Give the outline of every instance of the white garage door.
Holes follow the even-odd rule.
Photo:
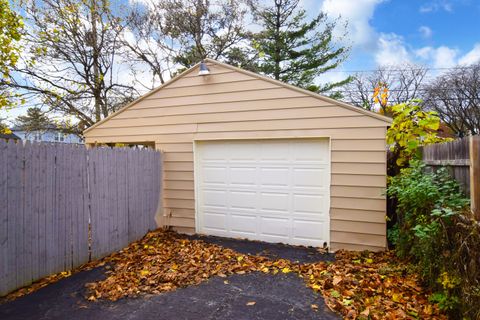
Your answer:
[[[245,238],[270,242],[280,242],[298,245],[322,246],[329,243],[329,198],[330,170],[329,143],[328,139],[291,139],[287,140],[246,140],[203,142],[197,142],[195,152],[195,167],[197,223],[197,232],[205,234],[238,238]]]

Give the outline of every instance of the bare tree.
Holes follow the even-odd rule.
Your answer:
[[[146,65],[152,77],[146,82],[138,81],[148,89],[153,88],[157,82],[162,84],[172,76],[172,70],[174,70],[174,43],[166,34],[164,28],[164,12],[160,1],[153,1],[146,7],[143,5],[135,4],[129,7],[127,13],[119,23],[127,25],[122,31],[121,41],[123,48],[123,53],[127,58],[126,60],[130,62],[132,71],[136,77],[136,65],[141,64]]]
[[[460,67],[440,76],[427,86],[424,101],[426,107],[437,112],[444,123],[453,130],[455,134],[461,137],[471,134],[480,134],[480,63],[465,67]]]
[[[368,110],[375,110],[375,105],[373,93],[375,88],[383,85],[387,87],[389,95],[388,104],[397,104],[407,102],[413,99],[417,99],[422,97],[428,69],[426,67],[409,64],[410,65],[382,67],[369,74],[356,74],[352,82],[339,91],[343,95],[343,99],[348,102]],[[385,108],[385,106],[380,107]]]
[[[10,86],[20,92],[30,105],[46,106],[50,112],[76,118],[82,127],[87,127],[109,115],[116,108],[109,103],[111,99],[136,95],[135,89],[119,77],[119,35],[122,31],[121,26],[112,14],[107,0],[25,0],[22,4],[22,15],[26,23],[25,46],[26,53],[16,68],[16,76],[12,77]]]
[[[164,31],[167,36],[174,41],[175,61],[183,66],[188,67],[202,59],[208,57],[215,59],[221,59],[227,57],[232,49],[239,49],[243,40],[247,37],[247,33],[244,23],[246,8],[242,7],[242,2],[235,0],[165,0],[160,2],[160,7],[163,11],[164,17]]]

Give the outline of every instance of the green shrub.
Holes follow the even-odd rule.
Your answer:
[[[402,170],[400,175],[391,178],[387,192],[388,196],[395,197],[397,201],[398,223],[390,233],[390,237],[395,245],[397,251],[401,257],[408,257],[413,254],[417,258],[421,260],[425,257],[425,250],[424,246],[430,247],[431,242],[434,241],[440,231],[441,224],[447,224],[451,223],[450,217],[456,214],[467,206],[469,202],[462,194],[456,181],[451,179],[446,169],[442,168],[436,172],[427,173],[424,164],[416,160],[411,162],[410,167]]]
[[[409,168],[403,169],[399,175],[390,179],[387,191],[388,196],[397,199],[397,223],[389,232],[389,238],[394,243],[396,252],[400,257],[408,259],[416,265],[425,284],[432,288],[434,293],[430,299],[450,314],[452,318],[480,319],[480,309],[474,306],[480,305],[480,296],[478,288],[480,287],[480,224],[469,217],[469,201],[462,193],[457,182],[450,177],[446,169],[440,169],[435,172],[428,172],[424,164],[420,161],[412,161]]]

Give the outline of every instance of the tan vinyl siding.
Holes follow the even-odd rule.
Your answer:
[[[159,90],[155,91],[86,132],[85,137],[87,143],[123,142],[128,143],[155,142],[156,149],[164,151],[164,171],[163,191],[164,223],[182,232],[195,232],[195,220],[194,165],[193,161],[194,141],[226,139],[260,139],[328,137],[331,142],[331,249],[363,249],[380,250],[385,248],[385,214],[386,158],[385,135],[387,123],[380,118],[368,115],[354,108],[346,107],[327,99],[321,99],[267,80],[217,64],[210,63],[211,76],[197,77],[198,70],[193,69]]]

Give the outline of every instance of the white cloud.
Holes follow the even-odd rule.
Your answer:
[[[440,46],[442,47],[437,48],[435,52],[434,59],[434,67],[437,68],[448,68],[453,67],[457,64],[457,60],[458,50],[450,48],[445,46]]]
[[[324,84],[335,83],[340,82],[348,78],[349,74],[342,70],[344,68],[338,68],[340,69],[335,69],[335,72],[328,72],[321,75],[318,78],[319,83]]]
[[[432,37],[433,33],[432,29],[427,26],[421,26],[419,29],[419,31],[422,37],[426,39],[428,39]]]
[[[446,0],[433,0],[435,1],[431,1],[428,3],[423,5],[419,8],[419,12],[422,13],[426,13],[435,12],[441,10],[448,12],[452,12],[453,10],[453,6],[451,2]]]
[[[375,60],[377,64],[383,66],[394,65],[398,65],[411,62],[410,54],[406,46],[402,37],[398,35],[393,33],[387,34],[382,33],[378,39],[378,49],[375,55]]]
[[[427,63],[431,64],[435,68],[449,68],[453,67],[458,64],[458,50],[456,49],[445,46],[441,46],[437,48],[433,47],[424,47],[419,49],[415,51],[415,55],[422,60]]]
[[[375,43],[375,36],[376,32],[370,24],[370,20],[372,19],[376,6],[385,1],[386,0],[324,0],[321,6],[321,11],[327,13],[332,18],[340,17],[348,22],[348,29],[347,31],[353,46],[364,46],[366,47]]]
[[[472,50],[467,53],[462,57],[459,60],[459,64],[464,65],[469,65],[480,62],[480,43],[477,43]]]

